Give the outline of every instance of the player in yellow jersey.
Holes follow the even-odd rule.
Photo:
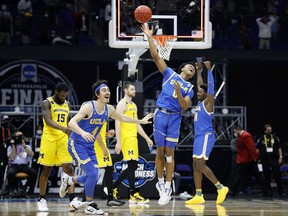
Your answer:
[[[43,124],[44,124],[40,147],[40,151],[38,161],[39,164],[43,165],[43,169],[40,176],[39,181],[39,186],[40,194],[39,199],[37,203],[37,207],[38,211],[43,212],[49,211],[45,197],[48,178],[51,173],[53,166],[62,166],[65,173],[72,176],[72,158],[68,151],[68,137],[72,131],[67,127],[69,121],[70,105],[66,98],[68,94],[68,86],[64,83],[57,83],[55,90],[54,95],[45,99],[41,104],[43,120]],[[74,187],[69,187],[70,198],[70,202],[75,198],[74,191]]]
[[[122,172],[118,178],[113,185],[113,188],[116,189],[119,184],[127,177],[129,183],[130,189],[130,196],[129,203],[133,204],[137,203],[141,204],[148,203],[149,199],[143,198],[135,188],[135,171],[138,166],[138,159],[139,155],[137,133],[139,133],[146,141],[149,147],[153,147],[153,142],[147,135],[140,124],[134,124],[123,122],[116,120],[115,123],[117,143],[115,147],[115,152],[119,154],[122,149],[123,159],[128,163],[128,168]],[[132,118],[138,119],[137,106],[132,100],[135,96],[136,92],[135,86],[130,82],[125,82],[123,88],[124,92],[124,96],[121,100],[117,105],[116,110],[120,113],[128,116]]]

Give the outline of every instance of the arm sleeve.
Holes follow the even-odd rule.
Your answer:
[[[211,70],[209,70],[208,73],[208,88],[207,93],[211,95],[214,95],[214,78]]]

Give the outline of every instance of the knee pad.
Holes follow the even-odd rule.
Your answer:
[[[167,156],[166,154],[165,158],[166,156],[166,162],[168,163],[172,163],[173,161],[173,160],[172,156]]]

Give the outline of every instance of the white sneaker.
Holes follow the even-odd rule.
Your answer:
[[[96,203],[92,203],[88,205],[85,210],[85,214],[92,215],[96,215],[94,214],[99,215],[103,215],[105,213],[104,210],[100,209],[99,208],[97,204]]]
[[[159,193],[159,197],[161,197],[162,191],[164,191],[165,187],[164,188],[164,183],[160,184],[158,181],[156,184],[156,189],[157,189]]]
[[[90,202],[83,202],[78,199],[78,197],[75,197],[69,204],[69,210],[70,212],[74,212],[82,208],[83,208],[92,203],[92,201]]]
[[[158,201],[158,204],[161,205],[165,205],[170,201],[172,192],[172,188],[165,188],[164,191],[162,191],[160,198]]]
[[[186,191],[182,193],[180,193],[180,199],[185,200],[190,199],[193,197],[191,195],[187,193],[187,191]]]
[[[49,210],[47,206],[47,203],[45,199],[43,198],[41,198],[37,203],[37,210],[40,212],[48,212]]]
[[[68,181],[70,176],[63,172],[61,176],[61,183],[59,192],[59,196],[62,198],[64,198],[68,190],[68,188],[70,185],[69,186]]]

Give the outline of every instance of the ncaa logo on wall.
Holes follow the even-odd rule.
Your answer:
[[[10,105],[39,105],[45,99],[50,96],[54,94],[55,87],[57,83],[62,82],[66,83],[69,87],[69,93],[67,99],[72,106],[78,104],[78,100],[74,89],[70,81],[59,71],[50,65],[39,61],[33,60],[20,60],[18,61],[14,61],[5,65],[0,68],[0,89],[1,93],[0,97],[1,103],[0,101],[1,106]]]
[[[147,181],[151,181],[155,178],[156,174],[155,167],[155,163],[156,162],[152,161],[147,162],[143,157],[139,156],[138,165],[138,167],[136,171],[135,172],[135,187],[138,188],[144,185]],[[116,162],[114,166],[115,172],[114,177],[114,181],[118,178],[122,170],[123,170],[127,169],[128,165],[127,162],[122,160],[123,161]],[[127,187],[129,187],[129,183],[127,178],[122,181],[122,183]]]

